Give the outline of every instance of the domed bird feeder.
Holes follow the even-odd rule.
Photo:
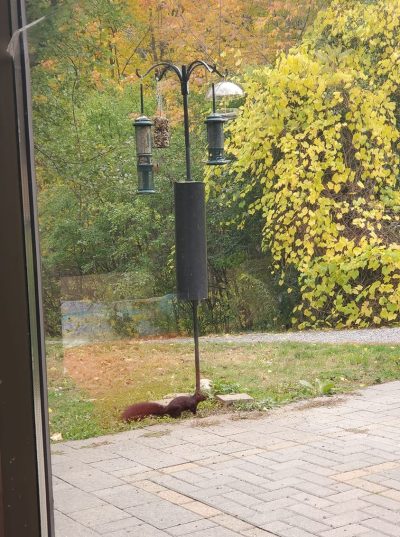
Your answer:
[[[208,154],[208,159],[206,163],[209,165],[222,165],[230,162],[231,161],[225,158],[224,145],[224,132],[223,125],[226,120],[223,116],[215,112],[211,113],[205,121],[207,128]]]
[[[230,162],[230,160],[225,158],[224,145],[224,123],[229,120],[216,110],[216,97],[231,96],[240,96],[245,95],[241,87],[231,82],[224,81],[217,84],[213,83],[210,90],[205,97],[212,98],[213,112],[209,115],[205,121],[207,128],[208,152],[208,165],[222,165]]]

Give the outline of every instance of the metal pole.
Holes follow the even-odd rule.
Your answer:
[[[143,84],[141,81],[140,86],[140,98],[141,114],[143,117],[144,113],[144,95],[143,88]]]
[[[187,67],[183,64],[182,69],[181,91],[183,98],[184,122],[185,151],[186,161],[186,181],[192,181],[191,168],[190,141],[189,123],[188,100],[189,89],[188,88],[188,80]],[[193,331],[195,351],[195,382],[196,386],[195,391],[196,394],[200,392],[200,363],[199,340],[198,313],[198,300],[192,300],[193,318]]]
[[[141,79],[147,76],[150,72],[159,67],[164,67],[157,79],[161,80],[167,71],[173,71],[178,77],[181,83],[181,92],[183,99],[184,123],[185,156],[186,158],[186,182],[193,182],[191,170],[190,140],[189,123],[188,99],[189,91],[189,78],[194,69],[200,66],[204,67],[210,72],[215,72],[221,76],[223,76],[216,70],[216,66],[212,67],[202,61],[197,60],[188,66],[182,65],[181,72],[177,66],[169,62],[161,62],[150,67],[142,77],[137,69],[136,72],[137,76]],[[195,350],[196,386],[196,393],[200,393],[200,364],[199,341],[198,312],[198,308],[199,300],[191,300],[193,312],[193,326]],[[216,108],[215,99],[215,88],[213,83],[213,111],[215,112]],[[141,86],[141,107],[143,111],[143,90]],[[177,213],[175,205],[175,218]]]
[[[188,86],[187,67],[182,65],[182,71],[181,90],[183,98],[184,122],[185,151],[186,161],[186,181],[192,181],[191,168],[190,142],[189,127],[188,99],[188,92],[189,94]]]
[[[215,85],[216,84],[212,83],[212,103],[213,113],[216,113],[216,100],[215,89]]]
[[[195,392],[196,394],[200,393],[200,362],[199,341],[199,337],[198,314],[198,306],[199,300],[192,300],[193,320],[194,339],[195,351],[195,379],[196,385]]]

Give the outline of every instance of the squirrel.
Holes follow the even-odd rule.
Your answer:
[[[166,411],[166,406],[160,404],[155,402],[139,402],[128,407],[124,410],[121,416],[122,420],[129,422],[130,421],[137,421],[145,418],[149,416],[161,416],[165,415]]]
[[[197,407],[198,403],[207,399],[207,396],[200,392],[198,392],[191,396],[179,396],[175,398],[167,405],[166,410],[166,414],[170,415],[170,417],[177,418],[181,416],[182,412],[189,410],[195,415],[197,411]]]
[[[142,402],[131,405],[124,410],[121,417],[124,421],[137,421],[150,416],[160,416],[169,415],[170,417],[177,418],[181,416],[182,412],[189,410],[196,415],[198,403],[205,400],[208,397],[200,392],[190,396],[181,396],[174,398],[167,406],[154,402]]]

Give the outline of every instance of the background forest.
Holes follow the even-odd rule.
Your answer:
[[[399,125],[399,70],[400,4],[399,0],[253,0],[197,0],[83,0],[79,2],[29,0],[28,7],[31,21],[46,14],[46,19],[30,34],[35,138],[47,331],[50,336],[60,335],[60,305],[62,300],[84,300],[109,304],[109,320],[118,335],[137,335],[139,319],[147,318],[163,332],[184,332],[190,328],[190,313],[172,299],[168,308],[147,299],[172,295],[175,283],[174,262],[173,181],[184,178],[184,148],[179,88],[173,79],[147,83],[145,109],[148,116],[165,113],[172,127],[170,148],[155,151],[157,195],[141,197],[136,194],[136,164],[132,122],[139,112],[137,68],[142,71],[161,59],[183,64],[199,58],[214,63],[244,85],[247,96],[236,120],[229,123],[229,151],[235,162],[222,170],[204,168],[205,147],[204,120],[211,106],[204,96],[212,78],[204,73],[192,82],[190,100],[194,178],[208,182],[208,232],[210,295],[201,308],[202,333],[323,326],[365,326],[397,323],[400,319],[400,254],[398,164]],[[140,300],[144,306],[134,313],[115,307],[115,303]]]

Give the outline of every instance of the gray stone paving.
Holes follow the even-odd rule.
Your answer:
[[[83,441],[59,443],[53,446],[53,465],[56,518],[56,537],[163,537],[178,536],[203,537],[400,537],[400,381],[372,387],[353,395],[319,399],[288,406],[268,413],[257,419],[252,416],[239,420],[237,415],[225,415],[163,424]]]

